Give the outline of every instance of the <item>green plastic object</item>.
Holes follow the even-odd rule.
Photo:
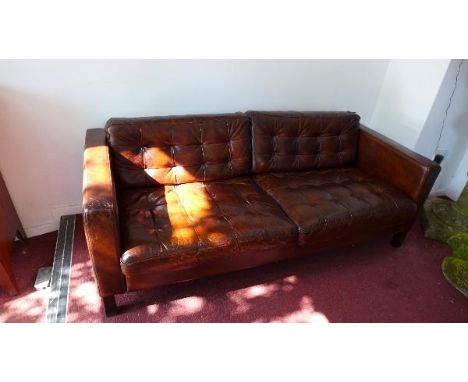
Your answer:
[[[456,203],[446,198],[431,198],[425,204],[423,214],[423,223],[425,230],[425,236],[429,238],[445,242],[452,248],[453,254],[454,255],[444,258],[442,265],[443,274],[451,285],[468,297],[468,183]]]
[[[448,239],[455,234],[461,232],[468,232],[468,184],[464,189],[456,203],[447,198],[437,197],[428,199],[424,206],[423,215],[423,225],[425,229],[425,236],[432,239],[447,242]]]
[[[449,238],[447,242],[451,247],[454,255],[444,258],[442,265],[442,270],[446,278],[452,285],[466,296],[468,297],[468,232],[456,234]]]

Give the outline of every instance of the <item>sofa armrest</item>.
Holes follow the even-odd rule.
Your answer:
[[[118,224],[118,212],[114,185],[111,168],[109,148],[106,142],[106,133],[104,129],[89,129],[86,134],[83,170],[83,217],[85,233],[88,249],[92,262],[100,295],[103,297],[126,291],[125,279],[120,269],[120,246]]]
[[[362,125],[361,124],[359,142],[357,167],[370,175],[377,177],[383,180],[406,193],[420,208],[427,197],[440,171],[440,165],[416,153],[372,130]]]

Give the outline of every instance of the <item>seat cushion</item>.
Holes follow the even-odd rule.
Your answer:
[[[188,267],[197,262],[200,256],[217,255],[221,253],[232,252],[234,257],[240,251],[256,250],[261,251],[292,243],[297,243],[297,228],[272,198],[267,195],[250,177],[244,177],[221,181],[191,183],[144,189],[132,189],[121,191],[119,195],[120,221],[122,236],[122,252],[121,265],[125,274],[161,266],[166,268],[168,263],[175,267]]]
[[[384,232],[395,227],[400,227],[411,224],[415,216],[417,208],[415,203],[407,196],[400,191],[375,178],[369,176],[355,168],[344,168],[331,170],[259,174],[254,177],[255,181],[270,195],[274,198],[291,219],[295,222],[299,229],[299,244],[320,243],[348,238],[353,235],[361,235],[366,232],[371,233]]]

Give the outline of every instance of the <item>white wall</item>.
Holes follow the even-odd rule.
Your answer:
[[[13,61],[1,60],[0,65],[0,168],[27,233],[31,236],[57,229],[60,215],[80,212],[82,176],[82,155],[85,130],[89,128],[102,127],[109,117],[245,111],[249,109],[318,110],[352,110],[360,114],[364,123],[369,125],[388,64],[387,60],[253,60],[178,61],[159,60]]]
[[[446,117],[444,130],[439,143],[439,151],[446,151],[445,159],[442,163],[442,170],[433,189],[434,193],[444,194],[456,200],[467,182],[468,162],[468,62],[459,60],[452,60],[432,110],[417,145],[416,149],[425,155],[432,156],[436,148],[437,140],[440,134],[442,124],[449,101],[450,95],[454,90],[456,75],[460,65],[460,70],[456,88]]]
[[[468,150],[465,145],[464,152],[460,150],[460,159],[458,167],[446,171],[448,180],[448,186],[446,183],[447,179],[441,177],[441,181],[439,185],[436,185],[436,192],[449,196],[453,200],[458,200],[459,197],[467,183],[468,179]],[[444,163],[441,164],[444,166]]]
[[[433,158],[436,153],[436,148],[450,97],[454,89],[455,82],[461,60],[451,60],[433,104],[426,121],[415,146],[415,150],[419,153],[429,158]],[[446,132],[452,128],[446,124],[444,129]]]
[[[411,149],[414,149],[422,131],[447,70],[450,60],[391,60],[385,77],[377,104],[371,122],[371,127]]]
[[[468,158],[468,63],[459,59],[454,60],[391,60],[382,87],[379,99],[372,120],[371,127],[425,156],[432,159],[436,153],[436,148],[443,122],[445,117],[445,127],[439,144],[438,151],[446,151],[445,158],[442,164],[442,170],[432,190],[432,194],[444,194],[456,200],[467,182]],[[460,71],[456,90],[446,117],[445,116],[450,97],[453,92],[456,78],[461,63]]]

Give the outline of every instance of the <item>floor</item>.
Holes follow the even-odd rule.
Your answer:
[[[81,219],[77,218],[73,247],[73,253],[67,321],[72,322],[468,322],[468,300],[445,281],[440,268],[443,257],[450,254],[449,246],[423,238],[419,224],[415,225],[401,248],[396,249],[389,246],[387,237],[359,246],[252,269],[147,291],[118,296],[117,301],[123,311],[120,315],[110,318],[105,317],[93,277],[91,265],[85,243]],[[51,262],[56,234],[47,234],[30,240],[27,249],[16,248],[14,267],[19,270],[19,283],[23,293],[18,297],[9,299],[0,291],[0,321],[41,322],[44,318],[46,298],[43,292],[33,292],[29,285],[33,284],[37,267]]]
[[[19,242],[14,243],[12,258],[12,264],[20,292],[20,294],[14,297],[10,297],[0,288],[0,322],[43,322],[45,318],[48,295],[48,290],[36,291],[34,287],[37,271],[40,267],[52,266],[57,235],[57,231],[29,239],[26,246]]]

